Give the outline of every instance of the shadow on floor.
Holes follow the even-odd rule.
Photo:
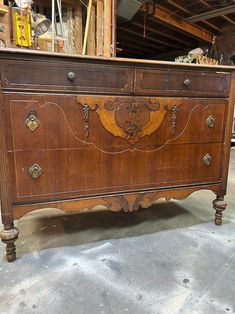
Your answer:
[[[20,230],[20,237],[17,243],[18,256],[21,255],[47,248],[52,248],[64,246],[70,246],[111,239],[121,239],[127,237],[139,236],[145,234],[150,234],[166,230],[186,227],[206,222],[206,217],[200,218],[194,214],[192,208],[188,211],[176,201],[159,202],[146,209],[140,209],[138,212],[130,213],[121,212],[115,213],[105,210],[101,210],[90,212],[84,212],[77,214],[66,214],[60,211],[54,209],[40,210],[26,216],[22,219],[18,221],[18,226]]]

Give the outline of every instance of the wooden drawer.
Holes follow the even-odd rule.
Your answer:
[[[229,92],[230,84],[230,74],[226,73],[203,71],[198,71],[163,69],[165,70],[143,69],[136,69],[135,76],[135,92],[139,95],[150,95],[185,96],[199,96],[212,97],[216,96],[221,97],[227,97]]]
[[[15,202],[54,199],[59,199],[73,197],[88,196],[115,192],[146,190],[161,187],[189,185],[202,183],[217,182],[221,180],[221,144],[182,144],[180,145],[169,145],[162,147],[158,147],[154,150],[150,152],[133,151],[129,150],[122,153],[105,153],[97,149],[92,148],[67,150],[47,150],[19,151],[9,154],[12,161],[12,176],[15,183],[13,193]],[[41,175],[37,178],[32,178],[28,170],[34,166],[34,174],[37,173],[35,164],[40,166],[42,170]],[[211,161],[209,165],[204,164],[203,158],[206,158],[208,153],[211,157]],[[15,166],[15,175],[14,174],[14,164]]]
[[[90,64],[88,68],[86,64],[78,63],[50,63],[50,67],[46,62],[31,62],[30,65],[26,62],[20,61],[16,63],[12,61],[2,69],[1,74],[3,88],[25,90],[45,90],[79,92],[84,92],[128,94],[131,90],[132,71],[130,68],[121,66],[114,66],[99,64]]]
[[[6,107],[10,112],[12,128],[8,128],[8,150],[57,149],[85,148],[88,144],[104,151],[116,150],[120,151],[131,148],[143,149],[150,146],[163,145],[167,143],[192,143],[223,142],[223,134],[227,101],[222,99],[201,99],[171,98],[113,97],[109,96],[95,97],[88,96],[84,97],[70,96],[45,96],[33,95],[29,96],[9,96],[3,96]],[[31,130],[28,125],[31,116],[36,118],[38,125],[35,129]],[[113,107],[103,109],[98,106],[110,102]],[[124,126],[130,124],[132,133]],[[156,104],[156,112],[152,104]]]

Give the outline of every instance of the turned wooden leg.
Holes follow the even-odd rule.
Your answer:
[[[12,262],[16,260],[16,250],[14,242],[17,240],[19,231],[17,230],[19,229],[15,228],[13,223],[11,224],[4,225],[4,229],[0,234],[0,235],[2,242],[6,244],[6,257],[8,262]]]
[[[221,196],[217,196],[217,200],[216,198],[213,202],[213,207],[215,210],[216,211],[215,216],[215,224],[219,226],[222,224],[222,213],[226,208],[227,204],[224,200],[224,199],[223,195],[221,198]]]

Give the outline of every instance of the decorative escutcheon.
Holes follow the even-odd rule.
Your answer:
[[[34,179],[36,179],[40,177],[42,173],[43,169],[37,164],[33,164],[35,165],[31,166],[29,170],[28,169],[30,176]]]
[[[28,117],[25,122],[26,126],[33,132],[34,131],[38,128],[40,123],[37,117],[37,115],[36,111],[32,110],[31,110],[28,115]]]
[[[211,114],[207,119],[206,121],[207,125],[209,128],[213,128],[215,124],[215,119]]]
[[[211,163],[212,159],[211,155],[207,153],[203,158],[203,163],[207,166],[209,166]]]

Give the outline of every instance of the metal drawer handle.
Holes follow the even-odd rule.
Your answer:
[[[212,159],[211,155],[207,153],[203,158],[203,163],[207,166],[209,166],[211,163]]]
[[[41,176],[43,170],[38,164],[34,164],[33,167],[32,165],[28,171],[30,175],[33,179],[37,179],[38,178]]]
[[[183,83],[184,86],[188,87],[189,86],[191,82],[190,79],[186,79]]]
[[[73,81],[74,80],[76,75],[75,74],[74,72],[68,72],[67,76],[68,80]]]
[[[206,121],[207,125],[209,128],[213,128],[215,124],[215,119],[211,114],[207,119]]]
[[[25,122],[26,126],[30,129],[29,130],[33,132],[34,131],[39,127],[40,122],[37,117],[37,114],[35,110],[30,110],[29,115],[28,113],[28,117]]]

